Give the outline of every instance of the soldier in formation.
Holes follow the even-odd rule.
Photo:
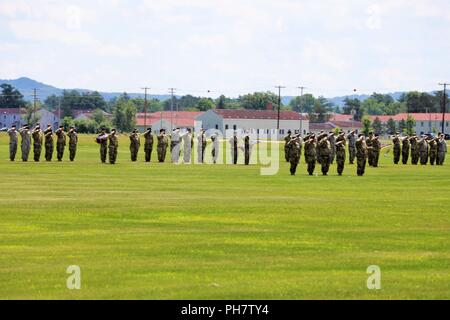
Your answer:
[[[398,164],[400,160],[401,150],[401,141],[399,135],[399,133],[395,133],[397,134],[393,137],[393,148],[394,164]]]
[[[419,161],[420,151],[419,153],[418,138],[417,136],[413,136],[409,139],[410,141],[411,159],[411,161],[413,165],[417,165]]]
[[[108,142],[109,140],[108,148],[109,160],[110,164],[114,165],[115,164],[117,160],[118,148],[118,138],[116,133],[116,129],[112,129],[110,134],[108,136]]]
[[[22,159],[23,163],[28,161],[31,145],[31,136],[30,129],[28,125],[24,125],[19,131],[19,133],[21,137],[21,143]]]
[[[183,160],[185,164],[190,164],[191,162],[192,147],[192,143],[193,139],[192,130],[189,128],[182,138],[183,138]]]
[[[42,150],[42,146],[44,139],[44,137],[39,124],[33,129],[32,133],[33,145],[34,161],[39,163]]]
[[[229,141],[231,148],[231,155],[232,163],[235,165],[237,165],[238,159],[238,149],[239,151],[238,144],[238,139],[236,130],[233,134],[233,138],[232,136]]]
[[[97,142],[100,146],[100,159],[103,164],[107,163],[106,162],[108,146],[108,135],[105,128],[102,128],[101,132],[97,138],[96,140]]]
[[[43,132],[44,134],[45,158],[47,162],[50,162],[52,159],[54,147],[53,133],[53,129],[51,125],[50,124],[46,127],[48,128]]]
[[[379,159],[381,150],[381,143],[378,135],[374,135],[371,142],[371,147],[370,152],[371,150],[372,163],[372,167],[377,168],[379,163]]]
[[[314,134],[311,134],[305,138],[305,143],[304,150],[305,160],[307,164],[307,171],[311,177],[314,173],[315,168],[317,160],[317,147],[316,138]]]
[[[134,129],[129,138],[130,138],[130,148],[131,160],[132,162],[136,162],[138,158],[138,155],[140,147],[140,137],[139,133],[137,129]]]
[[[405,166],[408,163],[410,150],[410,140],[408,136],[407,137],[403,137],[401,140],[402,144],[402,162]]]
[[[330,161],[332,151],[330,142],[329,141],[327,133],[320,135],[318,139],[318,161],[321,165],[321,169],[322,173],[324,176],[328,175],[331,159]]]
[[[284,148],[285,154],[285,158],[286,162],[289,162],[290,151],[289,150],[292,133],[290,129],[287,134],[284,138],[285,144]]]
[[[77,149],[78,139],[78,135],[76,130],[75,127],[71,126],[68,133],[69,141],[69,158],[72,163],[75,159]]]
[[[300,162],[302,147],[301,137],[298,135],[292,137],[290,141],[288,143],[289,156],[290,168],[290,172],[292,176],[295,176],[299,162]]]
[[[420,163],[422,165],[426,165],[428,162],[428,142],[426,136],[422,136],[420,140],[418,142],[419,153]]]
[[[341,132],[337,138],[336,141],[336,153],[337,171],[340,176],[343,174],[346,158],[346,141],[345,136],[343,132]]]
[[[145,143],[144,146],[145,158],[145,162],[150,162],[153,149],[154,140],[152,132],[152,128],[150,127],[151,128],[147,128],[147,130],[144,134]]]
[[[349,162],[350,164],[354,164],[354,160],[356,156],[356,133],[355,131],[351,131],[347,136],[349,149]]]
[[[447,151],[447,145],[446,143],[444,134],[440,134],[439,137],[439,139],[437,141],[437,152],[438,150],[437,157],[437,165],[441,166],[444,164]]]
[[[329,132],[328,139],[328,140],[330,143],[331,152],[330,157],[330,164],[333,164],[335,159],[336,153],[336,138],[334,132]]]
[[[18,132],[16,129],[16,125],[13,125],[7,132],[9,136],[9,147],[10,161],[15,161],[18,145]]]
[[[168,142],[168,137],[166,136],[166,132],[163,128],[162,130],[161,128],[160,133],[157,137],[158,142],[157,147],[158,161],[161,163],[165,162],[166,154],[167,154]]]
[[[62,161],[66,144],[66,134],[64,131],[64,127],[62,126],[60,126],[56,132],[55,130],[55,133],[57,137],[57,147],[56,145],[57,153],[57,159],[60,163]]]
[[[197,149],[197,153],[198,163],[204,163],[204,159],[205,151],[207,145],[207,141],[204,128],[202,129],[199,134],[197,138],[198,142]]]
[[[368,138],[366,139],[366,143],[368,151],[368,155],[367,160],[369,166],[373,166],[373,159],[372,146],[372,142],[374,137],[374,133],[372,132],[370,132]]]
[[[356,142],[356,148],[357,168],[357,175],[362,177],[365,173],[365,169],[367,161],[368,152],[367,145],[365,140],[365,136],[362,134],[360,134]]]
[[[212,155],[213,163],[216,164],[219,156],[220,142],[218,133],[216,133],[211,136],[212,146]]]

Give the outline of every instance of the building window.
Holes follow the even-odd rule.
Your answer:
[[[237,125],[233,125],[233,130],[237,130]]]
[[[449,122],[446,122],[446,127],[449,127]]]
[[[421,122],[421,127],[424,127],[424,122]]]
[[[216,124],[215,127],[216,131],[217,130],[219,129],[219,125]]]
[[[228,130],[229,129],[229,125],[225,125],[225,130]]]

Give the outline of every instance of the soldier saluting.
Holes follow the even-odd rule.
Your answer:
[[[112,129],[110,134],[108,136],[109,143],[108,147],[109,161],[112,165],[116,163],[118,152],[118,138],[116,133],[116,129]]]
[[[15,157],[17,152],[18,144],[18,133],[16,129],[16,125],[12,125],[12,126],[7,132],[9,136],[10,140],[10,145],[9,143],[10,149],[9,147],[10,155],[10,161],[15,161]]]
[[[34,161],[39,163],[41,154],[43,141],[43,134],[40,128],[40,125],[36,125],[32,132],[33,143]]]
[[[97,138],[96,137],[96,141],[100,146],[100,159],[102,163],[106,163],[107,152],[108,146],[108,135],[105,128],[102,128],[101,132]]]
[[[302,145],[301,142],[300,135],[296,135],[288,142],[289,156],[290,168],[290,172],[292,176],[295,176],[297,168],[298,165],[300,161]]]
[[[351,131],[347,136],[349,147],[349,160],[350,164],[354,164],[354,160],[356,156],[356,136],[355,131]]]
[[[367,145],[365,140],[365,136],[362,134],[360,134],[358,139],[356,142],[356,147],[357,167],[357,175],[359,176],[363,176],[365,172],[365,169],[367,160],[368,152]]]
[[[54,133],[57,135],[57,159],[60,163],[61,162],[64,154],[64,151],[66,143],[66,135],[64,131],[64,127],[62,126],[60,126],[58,130]]]
[[[68,136],[69,138],[69,157],[71,162],[73,162],[75,159],[77,147],[78,139],[78,135],[76,130],[75,127],[71,126],[69,130]]]
[[[157,148],[158,160],[161,164],[162,163],[166,160],[165,159],[167,151],[168,143],[168,139],[166,135],[166,132],[163,128],[162,130],[161,128],[160,133],[157,137],[158,143]]]
[[[400,160],[401,148],[401,142],[399,137],[399,133],[397,132],[395,136],[393,138],[393,150],[394,160],[394,164],[398,164]]]
[[[307,170],[310,176],[312,176],[314,172],[317,159],[317,151],[316,138],[314,134],[312,134],[312,135],[306,138],[305,141],[305,149],[304,154],[305,152],[305,159],[308,167]]]
[[[150,162],[151,160],[151,156],[153,148],[154,140],[152,132],[152,128],[150,126],[144,134],[145,144],[144,143],[145,160],[146,162]]]
[[[31,134],[28,125],[24,125],[19,131],[21,138],[21,142],[22,160],[23,162],[27,162],[29,156],[31,144]]]
[[[132,162],[136,162],[138,157],[138,153],[140,148],[140,137],[139,133],[137,129],[134,129],[130,136],[130,146],[131,160]]]
[[[49,124],[44,132],[45,146],[45,157],[46,161],[50,162],[52,159],[54,147],[53,133],[53,129],[51,125]]]
[[[345,136],[343,132],[341,132],[337,138],[336,141],[336,153],[337,171],[339,176],[341,176],[344,170],[345,163],[346,157],[346,141]]]

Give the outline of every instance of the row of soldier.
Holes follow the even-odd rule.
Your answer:
[[[444,134],[438,134],[438,136],[434,137],[423,135],[421,137],[415,136],[410,136],[400,137],[398,132],[392,139],[393,145],[394,163],[398,164],[401,158],[403,164],[407,164],[411,156],[411,164],[416,166],[420,162],[421,165],[425,165],[429,163],[432,165],[443,165],[445,161],[445,157],[447,152],[447,146]]]
[[[368,160],[370,166],[378,167],[379,156],[382,146],[379,137],[371,133],[367,139],[362,134],[358,135],[353,131],[346,136],[344,132],[340,132],[337,136],[333,132],[316,134],[310,133],[303,139],[298,135],[294,135],[289,131],[285,139],[285,160],[291,164],[290,170],[291,175],[295,175],[300,162],[303,145],[304,147],[304,155],[309,175],[313,175],[317,163],[321,165],[321,171],[324,176],[328,175],[331,163],[332,164],[336,161],[338,175],[342,175],[344,170],[346,159],[347,142],[348,140],[349,159],[350,164],[354,164],[355,157],[357,160],[357,172],[358,176],[363,176],[365,172],[365,168]]]
[[[57,160],[62,162],[67,141],[67,136],[69,139],[69,145],[70,161],[74,161],[76,154],[78,139],[77,131],[72,126],[67,134],[62,126],[54,132],[52,125],[48,125],[46,129],[42,131],[40,125],[37,125],[31,130],[29,125],[24,125],[18,131],[16,126],[14,124],[7,132],[10,138],[9,151],[10,160],[15,161],[19,143],[19,134],[21,138],[21,149],[22,161],[27,162],[31,151],[31,146],[33,146],[33,157],[35,162],[39,162],[41,157],[42,148],[44,145],[45,153],[45,161],[52,161],[54,150],[54,134],[56,135],[56,146]]]
[[[186,165],[191,163],[192,151],[194,147],[194,136],[191,129],[182,132],[180,128],[175,128],[170,135],[166,135],[166,130],[162,129],[156,137],[157,141],[157,151],[158,161],[161,163],[165,162],[168,150],[170,146],[171,162],[177,164],[179,163],[181,154],[183,155],[183,161]],[[100,147],[100,158],[102,163],[106,163],[107,155],[109,155],[109,164],[115,164],[117,160],[118,144],[117,132],[113,128],[109,134],[106,129],[102,129],[96,140]],[[229,139],[232,163],[237,165],[240,150],[244,153],[244,161],[245,165],[249,165],[253,146],[260,142],[251,139],[249,133],[246,133],[242,143],[238,137],[237,132],[234,132],[233,136]],[[130,140],[130,149],[131,161],[136,163],[138,156],[141,145],[141,135],[136,128],[129,136]],[[206,130],[202,129],[197,136],[197,163],[201,164],[205,162],[205,153],[208,142],[206,134]],[[144,143],[145,161],[150,163],[155,139],[152,133],[152,128],[148,128],[143,135],[145,141]],[[214,165],[218,161],[220,149],[220,136],[217,131],[210,136],[212,146],[211,154]]]

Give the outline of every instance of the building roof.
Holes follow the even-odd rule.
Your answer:
[[[239,110],[217,109],[212,110],[217,114],[225,119],[250,119],[261,120],[265,119],[276,120],[278,119],[278,112],[270,110]],[[303,120],[307,120],[307,118],[294,111],[280,111],[280,120],[294,120],[298,121]]]
[[[351,121],[352,119],[352,115],[340,114],[335,113],[331,115],[330,120],[331,121]]]
[[[204,112],[188,112],[184,111],[180,112],[162,111],[164,112],[147,113],[147,118],[145,122],[145,113],[138,113],[136,117],[136,126],[144,126],[146,121],[146,125],[150,126],[155,124],[162,119],[170,124],[172,120],[173,126],[186,127],[195,127],[195,118]]]
[[[362,128],[362,123],[357,121],[328,121],[330,122],[322,123],[310,123],[310,130],[316,131],[319,130],[329,131],[335,129],[335,128],[348,129],[353,128],[355,129]]]
[[[20,112],[18,108],[0,108],[0,114],[15,115],[19,114],[20,113],[24,113],[24,110],[20,110]]]
[[[371,121],[374,121],[377,117],[379,118],[381,122],[386,123],[389,119],[393,119],[395,121],[407,120],[408,116],[409,115],[413,117],[416,121],[442,121],[442,113],[399,113],[401,114],[393,115],[388,115],[370,116]],[[450,121],[450,113],[446,113],[445,116],[445,121]]]

